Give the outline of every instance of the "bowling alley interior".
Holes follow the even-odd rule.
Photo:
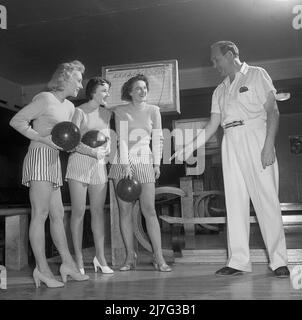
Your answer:
[[[302,2],[297,0],[172,0],[132,0],[114,1],[106,0],[0,1],[1,17],[0,42],[0,247],[0,300],[107,300],[171,300],[302,300],[301,276],[302,264]],[[29,105],[38,93],[48,91],[46,86],[59,63],[79,60],[85,67],[82,86],[77,95],[66,98],[74,105],[75,109],[88,101],[84,91],[90,78],[99,76],[111,82],[107,104],[113,108],[119,103],[122,81],[138,74],[145,74],[149,80],[148,100],[159,107],[163,132],[163,146],[159,178],[154,181],[154,206],[160,230],[162,254],[171,272],[163,272],[154,263],[155,256],[147,221],[142,213],[139,199],[130,200],[134,248],[137,255],[136,264],[130,264],[127,272],[120,271],[126,260],[126,249],[121,231],[119,196],[112,179],[108,179],[104,208],[104,249],[106,260],[113,273],[104,273],[94,265],[95,245],[89,195],[86,200],[82,241],[83,267],[88,281],[77,281],[69,276],[63,287],[49,288],[42,280],[39,286],[35,285],[33,272],[37,265],[30,238],[32,209],[30,188],[22,184],[23,163],[29,149],[30,139],[10,126],[11,119]],[[285,278],[276,277],[270,266],[269,253],[258,220],[258,208],[250,199],[248,240],[251,271],[229,276],[217,276],[216,271],[226,266],[231,253],[229,239],[231,235],[226,199],[223,162],[222,143],[227,136],[227,130],[241,130],[245,125],[226,129],[221,124],[199,153],[195,150],[187,162],[169,158],[186,142],[179,143],[175,130],[194,132],[192,138],[211,121],[214,90],[225,80],[211,54],[212,44],[223,40],[233,41],[238,48],[241,63],[262,68],[267,72],[276,91],[274,97],[278,110],[278,122],[274,144],[276,157],[272,165],[279,169],[275,180],[276,190],[266,190],[267,195],[277,192],[281,213],[281,226],[284,230],[289,276]],[[63,223],[69,253],[75,258],[71,224],[72,206],[69,183],[64,179],[72,152],[61,150],[58,154],[62,176],[61,196],[64,209]],[[45,254],[48,265],[56,280],[61,281],[61,255],[53,240],[50,218],[45,220]],[[108,122],[112,133],[116,128],[116,115]],[[239,203],[241,195],[232,193],[232,202]],[[245,145],[236,145],[239,153],[244,149]],[[104,167],[109,172],[113,165],[109,163]],[[27,125],[32,126],[36,118],[31,118]],[[236,56],[230,50],[224,57]]]

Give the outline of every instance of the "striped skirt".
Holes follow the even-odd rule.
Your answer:
[[[22,184],[28,187],[30,186],[30,181],[47,181],[52,182],[55,188],[59,187],[63,185],[62,177],[61,164],[59,156],[59,151],[54,149],[48,148],[39,147],[37,148],[29,148],[27,153],[24,159],[23,165],[22,176]]]
[[[142,183],[155,183],[155,176],[153,166],[152,155],[141,156],[139,157],[129,154],[129,162],[133,178]],[[123,176],[123,168],[118,157],[111,166],[108,178],[113,179],[121,179]]]
[[[99,160],[92,157],[75,152],[70,155],[69,157],[65,179],[71,179],[87,184],[95,185],[99,184],[103,184],[108,182],[106,165],[104,160]]]

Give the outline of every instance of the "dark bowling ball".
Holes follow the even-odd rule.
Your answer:
[[[81,134],[79,128],[73,123],[69,121],[64,121],[59,123],[54,126],[51,132],[52,137],[52,141],[58,146],[62,148],[63,148],[64,151],[69,151],[73,149],[80,143],[81,139]]]
[[[84,134],[81,141],[85,144],[93,148],[99,147],[106,143],[108,139],[103,133],[98,130],[90,130]]]
[[[117,194],[119,198],[126,202],[132,202],[138,199],[141,193],[141,188],[142,190],[141,184],[140,182],[134,179],[124,178],[118,182],[117,187]]]

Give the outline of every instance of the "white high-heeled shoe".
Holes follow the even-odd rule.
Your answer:
[[[60,268],[60,272],[63,282],[66,283],[67,281],[67,276],[70,276],[73,280],[80,281],[84,281],[89,280],[89,276],[88,275],[84,275],[79,272],[75,271],[68,266],[61,264]]]
[[[57,288],[65,286],[63,285],[65,284],[55,279],[48,277],[42,274],[36,267],[33,272],[33,276],[36,287],[36,288],[40,287],[42,281],[47,287],[52,288]]]
[[[83,275],[85,275],[85,271],[84,268],[79,268],[80,273]]]
[[[100,264],[97,258],[95,257],[94,256],[93,262],[95,273],[97,272],[97,268],[99,267],[102,273],[107,274],[111,274],[115,272],[108,266],[104,266],[100,265]]]
[[[153,262],[154,269],[158,271],[165,272],[171,272],[172,270],[172,268],[165,263],[160,264],[156,262]]]
[[[167,264],[165,261],[162,263],[161,264],[157,262],[157,260],[154,254],[153,255],[153,265],[155,270],[163,272],[171,272],[172,270],[172,268],[168,265]]]
[[[135,270],[136,268],[137,259],[137,255],[134,251],[133,256],[133,260],[132,262],[128,262],[123,265],[119,270],[122,271],[126,271]]]

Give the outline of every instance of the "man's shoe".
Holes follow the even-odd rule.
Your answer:
[[[243,271],[239,270],[229,267],[224,267],[220,269],[215,273],[215,275],[220,276],[234,276],[239,275],[243,273]]]
[[[274,271],[274,275],[279,278],[286,278],[290,276],[290,272],[287,266],[284,266],[280,267],[275,270]]]

